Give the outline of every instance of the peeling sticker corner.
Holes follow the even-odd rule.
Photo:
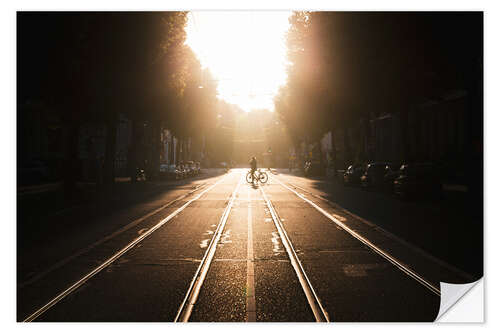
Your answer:
[[[474,282],[465,284],[455,284],[440,282],[441,293],[440,310],[434,322],[477,322],[479,323],[484,321],[484,310],[483,303],[484,297],[483,282],[483,278],[482,278]],[[469,299],[466,295],[475,287],[478,288],[477,293],[474,293],[474,298]]]

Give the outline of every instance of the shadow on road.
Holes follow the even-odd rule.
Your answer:
[[[140,205],[156,199],[167,191],[175,189],[193,189],[198,184],[223,174],[222,169],[212,169],[192,178],[174,181],[119,182],[115,183],[111,191],[105,192],[98,189],[94,183],[79,183],[79,195],[75,201],[66,201],[61,186],[46,186],[47,190],[43,191],[20,191],[17,196],[17,244],[18,250],[35,246],[39,243],[47,242],[47,239],[56,239],[65,235],[70,229],[77,229],[91,224],[93,220],[104,217],[126,209],[134,205]]]
[[[366,190],[359,187],[347,187],[338,182],[319,177],[309,178],[283,173],[295,178],[297,185],[308,188],[313,192],[349,211],[381,227],[403,239],[421,248],[435,256],[465,271],[478,278],[483,276],[483,207],[473,198],[471,193],[458,191],[445,191],[440,199],[422,198],[415,200],[401,200],[390,193],[373,190]],[[290,182],[294,184],[294,178],[289,178]]]

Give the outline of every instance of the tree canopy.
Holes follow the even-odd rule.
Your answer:
[[[287,83],[280,91],[275,100],[275,107],[296,138],[317,138],[329,129],[345,126],[362,117],[366,117],[371,113],[376,114],[406,110],[411,105],[430,98],[436,98],[449,89],[467,88],[470,82],[480,82],[480,64],[482,57],[482,29],[480,13],[358,12],[295,12],[290,18],[290,26],[287,37],[289,67]]]

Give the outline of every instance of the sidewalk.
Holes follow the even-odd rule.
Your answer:
[[[19,248],[30,247],[39,242],[46,242],[48,238],[54,239],[58,237],[63,237],[61,229],[75,228],[80,229],[91,223],[99,217],[106,216],[139,203],[146,203],[159,194],[174,189],[180,189],[186,186],[193,187],[201,181],[221,174],[221,170],[204,170],[204,173],[194,177],[181,180],[165,181],[152,181],[131,183],[127,178],[118,178],[111,191],[99,191],[95,183],[78,183],[78,194],[76,199],[72,201],[66,199],[60,182],[33,186],[18,187],[17,200],[17,242]]]
[[[71,208],[99,201],[119,201],[131,195],[135,196],[139,194],[166,188],[179,185],[189,181],[201,179],[205,177],[210,177],[221,172],[219,169],[205,169],[202,174],[195,177],[179,180],[163,180],[140,182],[134,183],[130,182],[130,177],[116,177],[111,193],[98,190],[95,182],[77,182],[77,199],[72,202],[65,200],[62,188],[62,182],[56,182],[24,186],[17,186],[17,197],[18,215],[20,206],[24,206],[30,202],[36,203],[44,211],[48,213],[59,214]]]
[[[36,210],[36,215],[41,216],[45,216],[53,214],[58,215],[81,206],[84,206],[102,201],[109,201],[118,200],[133,193],[144,192],[157,187],[161,184],[157,182],[132,183],[123,181],[123,179],[118,179],[113,186],[112,192],[106,196],[103,192],[99,192],[95,183],[77,182],[77,196],[75,200],[70,201],[65,198],[61,182],[51,183],[29,186],[17,187],[17,194],[18,221],[23,219],[26,215],[24,210],[29,208],[30,211]]]

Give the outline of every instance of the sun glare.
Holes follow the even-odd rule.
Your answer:
[[[286,82],[286,55],[285,34],[289,26],[288,18],[292,13],[281,11],[225,11],[221,12],[205,11],[194,11],[189,14],[187,30],[187,43],[197,55],[203,67],[208,67],[218,81],[218,97],[239,106],[247,112],[256,109],[274,109],[273,98],[280,86]]]

